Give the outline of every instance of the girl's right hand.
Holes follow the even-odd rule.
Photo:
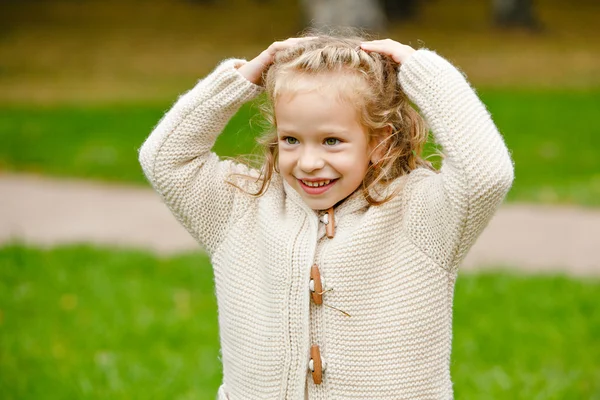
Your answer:
[[[273,63],[275,55],[278,51],[285,50],[293,47],[302,42],[302,41],[315,39],[317,37],[303,37],[301,38],[290,38],[284,41],[278,41],[273,43],[265,50],[252,60],[240,66],[237,70],[248,80],[257,85],[262,85],[262,75],[265,69]]]

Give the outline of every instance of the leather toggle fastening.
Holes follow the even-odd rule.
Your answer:
[[[333,207],[332,207],[327,210],[328,217],[326,225],[326,233],[327,237],[331,239],[335,236],[335,224],[334,211]]]
[[[321,305],[323,301],[322,297],[323,289],[323,283],[318,266],[316,264],[311,267],[310,279],[311,278],[310,286],[312,298],[315,304]]]
[[[333,288],[325,289],[325,280],[321,277],[320,272],[318,267],[315,263],[311,268],[310,276],[309,287],[313,301],[318,305],[323,305],[330,308],[338,311],[349,317],[350,317],[350,314],[342,310],[327,304],[323,303],[323,294],[333,290]]]
[[[309,362],[309,367],[312,373],[313,380],[315,384],[322,384],[322,374],[325,369],[325,365],[324,361],[321,356],[319,346],[317,345],[311,345],[311,358]]]

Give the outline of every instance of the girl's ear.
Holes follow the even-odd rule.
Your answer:
[[[383,158],[387,151],[387,140],[392,133],[392,126],[386,126],[386,127],[373,134],[370,145],[371,149],[371,158],[370,160],[372,164],[376,164],[380,162]]]

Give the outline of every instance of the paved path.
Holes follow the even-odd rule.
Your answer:
[[[71,180],[59,180],[26,175],[0,174],[0,244],[13,240],[44,246],[70,243],[89,242],[113,246],[144,248],[163,254],[198,250],[198,246],[189,235],[176,221],[155,193],[149,189]],[[581,276],[600,276],[600,210],[536,205],[510,204],[502,207],[472,249],[463,264],[464,270],[503,266],[537,272],[551,272],[558,271]]]

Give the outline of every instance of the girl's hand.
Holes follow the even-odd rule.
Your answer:
[[[253,59],[239,67],[238,70],[246,79],[255,84],[260,85],[262,84],[262,74],[267,67],[274,61],[275,54],[279,51],[291,48],[306,40],[311,40],[317,37],[303,37],[301,38],[290,38],[284,41],[279,41],[275,42]]]
[[[383,40],[377,40],[361,43],[361,48],[366,51],[371,51],[390,56],[393,60],[399,64],[403,64],[416,50],[409,46],[400,43],[390,39]]]

